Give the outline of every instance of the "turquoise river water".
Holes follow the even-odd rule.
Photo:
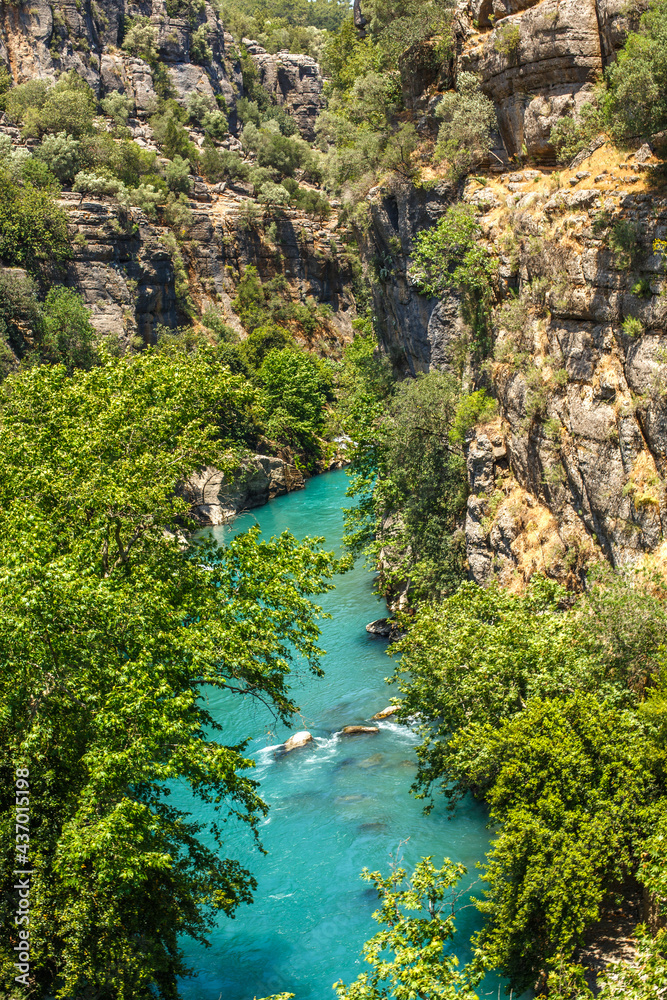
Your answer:
[[[224,725],[223,739],[229,743],[252,736],[247,754],[256,760],[255,774],[270,810],[259,831],[266,855],[259,854],[243,825],[229,825],[226,853],[251,869],[258,881],[254,904],[240,908],[235,919],[220,918],[208,948],[187,944],[186,958],[199,974],[181,984],[185,1000],[251,1000],[290,990],[298,1000],[333,1000],[332,984],[339,979],[349,983],[368,966],[358,958],[363,942],[378,929],[371,916],[378,900],[374,891],[358,877],[364,867],[387,873],[392,857],[400,856],[408,870],[421,856],[432,855],[437,864],[446,856],[469,867],[469,882],[490,841],[482,808],[470,800],[450,820],[440,802],[428,817],[408,790],[415,773],[415,735],[389,719],[379,722],[380,734],[351,737],[336,735],[345,725],[363,723],[388,704],[393,691],[383,681],[391,669],[386,642],[366,633],[365,624],[386,614],[385,604],[372,594],[372,575],[359,563],[354,570],[336,579],[336,588],[320,600],[333,617],[322,623],[323,679],[305,673],[295,676],[293,688],[301,711],[291,731],[308,729],[317,742],[277,760],[273,749],[290,735],[260,706],[217,691],[210,699],[211,710]],[[244,530],[257,520],[266,537],[288,528],[296,537],[325,536],[328,548],[339,551],[347,476],[341,471],[312,478],[304,491],[293,493],[236,520],[232,528],[216,529],[219,538]],[[470,934],[481,922],[466,893],[459,903],[457,940],[454,947],[462,962],[467,959]],[[480,989],[480,997],[497,997],[499,981],[489,978]]]

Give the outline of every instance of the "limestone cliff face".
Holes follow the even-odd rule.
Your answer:
[[[521,586],[534,571],[546,571],[576,587],[586,566],[601,557],[616,565],[632,562],[661,546],[667,526],[667,287],[663,255],[654,251],[654,241],[667,239],[667,195],[653,168],[657,164],[649,147],[625,156],[602,141],[569,168],[553,173],[549,131],[558,117],[589,99],[596,75],[614,58],[631,24],[626,6],[602,0],[482,1],[459,10],[459,44],[453,71],[476,71],[497,110],[504,163],[482,183],[472,180],[457,188],[436,177],[422,187],[376,188],[369,195],[372,223],[366,250],[375,272],[374,300],[383,346],[400,373],[413,374],[434,368],[460,370],[464,332],[456,294],[437,300],[421,296],[409,280],[410,248],[419,230],[433,225],[449,205],[462,198],[479,208],[484,242],[498,261],[498,302],[518,296],[510,310],[498,311],[495,327],[495,357],[484,370],[463,373],[470,384],[485,385],[499,401],[499,420],[475,434],[468,444],[469,503],[465,527],[470,573],[480,583],[497,576],[508,586]],[[424,75],[425,90],[412,101],[431,115],[452,65]],[[629,251],[614,250],[613,231],[621,223],[629,237]],[[512,171],[509,160],[522,152],[531,167]]]
[[[459,50],[458,67],[479,74],[483,89],[495,103],[504,147],[510,157],[523,154],[540,161],[552,160],[552,150],[548,141],[550,129],[559,117],[590,99],[594,83],[622,45],[629,29],[636,26],[640,13],[648,4],[629,5],[620,0],[473,0],[459,11]]]
[[[167,69],[178,98],[183,100],[193,91],[224,96],[233,114],[236,96],[241,92],[242,85],[240,68],[232,42],[215,10],[209,3],[196,15],[196,24],[189,19],[169,17],[164,0],[142,0],[138,4],[124,0],[60,0],[54,4],[43,0],[36,0],[28,6],[4,4],[0,7],[0,57],[9,67],[16,83],[35,78],[54,79],[63,71],[75,69],[100,96],[115,90],[131,93],[139,111],[151,111],[155,102],[150,67],[142,60],[128,56],[120,48],[127,19],[137,15],[148,17],[156,30],[158,52]],[[197,65],[192,57],[191,46],[193,34],[203,27],[212,54],[205,66]]]
[[[248,39],[242,39],[259,72],[259,82],[275,98],[278,105],[284,107],[294,120],[302,137],[311,143],[315,138],[315,129],[317,117],[324,106],[323,82],[318,63],[310,56],[282,51],[276,54],[270,54],[255,41]]]
[[[72,69],[81,75],[100,97],[117,90],[128,95],[136,106],[135,116],[127,123],[134,142],[159,154],[149,122],[157,104],[150,65],[120,48],[129,17],[147,16],[155,30],[156,48],[179,101],[184,103],[192,93],[224,97],[229,113],[231,134],[221,145],[237,151],[235,103],[244,90],[236,46],[211,4],[205,4],[194,18],[169,17],[165,0],[98,0],[62,0],[56,4],[38,0],[32,6],[0,4],[0,60],[6,60],[16,84],[35,77],[54,81],[61,72]],[[188,274],[189,294],[201,312],[214,303],[229,324],[242,331],[230,306],[240,274],[251,263],[265,280],[284,274],[293,300],[313,299],[331,307],[333,337],[349,337],[354,313],[351,272],[333,223],[322,224],[300,211],[285,210],[269,229],[272,218],[250,218],[244,211],[252,199],[250,187],[206,184],[202,178],[192,177],[190,207],[193,218],[180,252]],[[62,202],[68,212],[75,256],[65,281],[81,290],[99,333],[119,335],[128,342],[135,335],[150,343],[159,324],[172,328],[185,321],[176,293],[174,265],[166,240],[169,232],[134,208],[123,211],[114,200],[64,192]],[[322,106],[322,80],[317,63],[308,57],[288,54],[270,55],[254,43],[248,43],[263,83],[293,118],[302,136],[313,138],[316,117]],[[203,28],[210,55],[204,66],[193,61],[193,33]],[[0,118],[0,130],[20,146],[20,132]],[[190,138],[201,147],[205,133],[192,125]]]
[[[247,222],[241,213],[248,194],[227,189],[222,191],[199,181],[199,201],[191,201],[192,220],[187,240],[180,250],[188,274],[189,292],[200,313],[212,305],[224,314],[227,323],[242,331],[230,306],[238,279],[248,265],[256,266],[260,277],[266,280],[284,274],[293,300],[312,299],[331,308],[331,336],[341,342],[351,336],[351,324],[356,314],[352,290],[353,272],[333,223],[319,223],[300,211],[286,211],[275,223],[275,233],[260,220]],[[149,220],[137,207],[123,211],[113,199],[63,193],[62,204],[68,209],[74,254],[67,281],[79,289],[92,312],[92,322],[101,334],[123,334],[127,341],[137,334],[147,343],[153,342],[158,324],[173,328],[184,321],[176,295],[174,265],[168,239],[169,230]]]

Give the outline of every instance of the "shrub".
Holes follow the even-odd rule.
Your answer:
[[[157,219],[157,208],[164,200],[164,193],[152,184],[143,183],[138,186],[129,190],[122,187],[119,196],[125,194],[126,192],[126,198],[129,203],[139,208],[152,220]],[[128,203],[119,197],[120,203]]]
[[[116,125],[121,126],[126,126],[130,114],[134,109],[133,102],[124,94],[122,94],[118,91],[112,91],[109,95],[101,100],[100,105],[104,114],[112,118]]]
[[[608,89],[604,104],[605,114],[613,134],[618,140],[646,137],[665,128],[667,122],[667,0],[656,0],[641,17],[639,30],[628,35],[626,42],[616,61],[609,66],[606,72]]]
[[[99,196],[103,195],[116,196],[121,190],[125,190],[123,183],[116,178],[100,175],[93,172],[79,171],[75,177],[72,186],[73,190],[86,194],[90,194]]]
[[[627,316],[624,320],[622,325],[623,331],[626,335],[633,337],[639,337],[643,335],[644,331],[644,327],[641,321],[637,318],[633,316]]]
[[[290,198],[289,194],[283,186],[272,181],[266,181],[261,186],[259,190],[258,201],[261,203],[276,206],[286,206],[290,203]]]
[[[187,99],[186,104],[186,109],[188,114],[189,120],[197,124],[201,125],[206,114],[211,112],[214,107],[213,103],[210,97],[198,91],[194,91]]]
[[[255,328],[243,343],[243,349],[250,365],[255,369],[259,368],[270,351],[275,350],[282,350],[286,348],[295,346],[291,334],[284,328],[276,324],[268,324]]]
[[[81,145],[78,140],[64,132],[47,135],[35,152],[35,156],[43,161],[54,176],[62,182],[68,183],[73,180],[80,166],[81,160]]]
[[[57,286],[48,291],[44,305],[44,335],[42,344],[45,354],[49,360],[63,363],[70,371],[76,368],[90,368],[96,359],[93,343],[95,332],[90,320],[90,312],[85,305],[81,296],[74,289]]]
[[[558,120],[551,130],[550,135],[550,141],[556,151],[559,161],[565,163],[570,162],[576,154],[587,147],[604,128],[604,117],[600,108],[597,103],[585,102],[575,114],[566,116]]]
[[[613,253],[615,262],[619,268],[626,269],[630,267],[639,249],[638,240],[639,231],[637,225],[630,220],[620,219],[612,228],[608,238],[609,246]]]
[[[496,414],[496,402],[487,396],[486,392],[482,389],[463,397],[457,404],[453,421],[449,436],[452,443],[462,445],[465,441],[469,432],[476,424],[490,420]]]
[[[20,271],[6,271],[0,271],[0,338],[11,345],[14,353],[20,357],[28,349],[25,338],[27,331],[38,340],[41,336],[43,327],[43,317],[37,297],[37,286],[34,280]],[[13,363],[7,356],[4,350],[0,362],[3,378],[8,372],[7,366],[12,367]]]
[[[493,46],[495,51],[510,60],[514,60],[518,55],[520,45],[521,35],[520,26],[517,24],[503,24],[495,32]]]
[[[303,142],[299,140],[281,134],[262,130],[256,147],[257,155],[257,162],[260,167],[269,167],[275,169],[283,176],[292,176],[294,172],[301,164],[304,157]]]
[[[238,334],[232,327],[225,323],[223,319],[217,311],[210,306],[202,316],[202,324],[210,331],[214,334],[218,343],[225,343],[229,344],[238,342],[239,338]]]
[[[192,224],[193,218],[188,199],[184,193],[175,194],[174,192],[170,192],[167,198],[163,211],[164,220],[179,236],[183,236]]]
[[[227,150],[220,150],[208,145],[204,150],[201,161],[201,169],[204,176],[212,183],[216,183],[224,179],[233,180],[246,180],[250,170],[249,165],[245,163],[237,153]]]
[[[40,136],[46,133],[64,133],[77,139],[91,133],[96,110],[96,99],[91,87],[72,70],[62,75],[58,82],[47,92],[46,99],[40,107],[29,108],[23,118],[23,134],[27,136]]]
[[[62,263],[72,255],[68,236],[66,213],[56,204],[50,191],[46,189],[38,189],[28,182],[21,186],[13,182],[7,174],[0,172],[0,258],[7,264],[15,264],[33,270],[46,261]]]
[[[232,303],[232,307],[239,317],[242,324],[249,332],[262,325],[266,316],[266,298],[264,289],[258,275],[257,268],[253,266],[248,266],[245,271],[236,289],[236,295]]]
[[[37,188],[48,189],[55,193],[60,193],[60,186],[57,180],[43,161],[30,155],[24,162],[21,173],[22,179]]]
[[[480,232],[476,211],[471,205],[457,204],[448,208],[435,227],[420,232],[414,242],[413,263],[409,273],[419,290],[431,296],[442,296],[447,289],[457,289],[461,291],[463,316],[472,328],[478,353],[487,354],[490,348],[488,341],[488,328],[497,261],[480,242]]]
[[[190,189],[190,163],[188,159],[183,159],[180,155],[176,155],[164,168],[164,175],[167,185],[170,190],[178,192],[189,193]]]
[[[156,141],[165,156],[172,160],[178,155],[195,163],[198,158],[198,151],[190,140],[188,133],[181,123],[178,110],[171,105],[166,112],[161,115],[154,116],[151,120],[151,124]]]
[[[46,81],[39,79],[32,79],[11,89],[7,95],[5,105],[5,112],[9,120],[16,124],[21,124],[27,111],[31,109],[38,109],[42,107],[46,100],[48,85]]]
[[[126,23],[125,35],[122,48],[131,55],[143,59],[151,66],[157,63],[158,59],[157,40],[157,29],[151,25],[149,17],[137,17],[129,19]]]
[[[112,174],[128,186],[135,186],[140,183],[142,177],[154,174],[156,167],[156,152],[143,149],[131,140],[117,141],[107,134],[103,134],[82,142],[83,155],[93,169]]]
[[[208,42],[209,27],[208,23],[203,23],[192,34],[190,46],[190,53],[192,62],[203,65],[210,63],[212,56],[212,50]]]
[[[493,102],[483,95],[476,77],[469,72],[461,72],[457,82],[457,92],[446,93],[437,106],[436,114],[442,121],[435,150],[437,157],[449,161],[451,176],[456,179],[468,172],[487,154],[492,145],[491,133],[496,124],[496,116]]]
[[[221,140],[229,133],[228,117],[221,109],[216,109],[205,114],[202,122],[202,126],[206,135],[211,138]]]

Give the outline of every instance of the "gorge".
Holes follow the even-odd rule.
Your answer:
[[[287,1000],[471,1000],[502,995],[549,1000],[655,1000],[667,990],[667,707],[665,538],[667,455],[667,0],[423,0],[79,0],[6,0],[0,6],[0,707],[2,928],[0,981],[7,1000]],[[30,874],[28,927],[12,876],[17,868]]]

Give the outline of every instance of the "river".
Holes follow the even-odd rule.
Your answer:
[[[372,576],[359,562],[353,571],[337,578],[335,590],[320,599],[333,618],[322,623],[323,679],[305,673],[295,677],[293,687],[301,711],[291,731],[309,729],[317,743],[276,760],[273,748],[290,734],[283,726],[276,726],[265,708],[218,691],[210,697],[210,709],[223,724],[226,743],[253,736],[247,754],[255,759],[263,797],[272,807],[259,832],[267,854],[260,855],[242,824],[229,824],[226,854],[238,859],[256,875],[258,886],[254,904],[240,908],[235,919],[220,918],[207,949],[188,942],[185,956],[199,974],[181,985],[185,1000],[251,1000],[283,991],[294,992],[298,1000],[333,1000],[332,983],[341,978],[348,983],[367,967],[358,957],[364,941],[378,929],[371,916],[377,902],[377,894],[358,878],[363,867],[388,872],[392,858],[401,857],[408,870],[421,856],[432,855],[437,864],[445,855],[469,867],[471,881],[476,878],[475,865],[483,857],[489,838],[482,807],[470,800],[449,820],[441,801],[428,817],[408,790],[415,773],[415,735],[388,719],[380,722],[378,735],[343,737],[335,735],[344,725],[362,723],[388,704],[392,691],[383,681],[391,669],[386,642],[366,634],[365,623],[386,614],[385,604],[372,595]],[[258,522],[266,537],[288,528],[296,537],[325,536],[328,548],[339,551],[347,476],[341,471],[314,477],[303,491],[286,495],[214,532],[221,540]],[[465,962],[470,935],[481,923],[475,908],[468,906],[459,912],[456,953]],[[488,979],[479,996],[498,996],[498,980]]]

